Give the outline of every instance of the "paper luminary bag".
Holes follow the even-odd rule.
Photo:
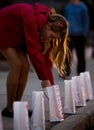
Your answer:
[[[1,114],[1,110],[0,112],[0,130],[3,130],[2,119]]]
[[[83,102],[83,106],[86,106],[86,91],[84,85],[83,79],[80,74],[79,78],[80,77],[81,86],[82,90],[82,96]]]
[[[86,101],[89,97],[88,91],[85,78],[85,73],[80,73],[81,80],[82,82],[82,86],[83,86],[86,97]]]
[[[28,111],[28,102],[25,101],[25,102],[18,101],[20,102],[16,101],[18,102],[15,101],[13,105],[14,115],[14,130],[29,130],[30,128],[29,129],[29,124]]]
[[[74,96],[73,93],[73,89],[72,80],[64,80],[64,91],[65,89],[64,93],[65,91],[64,100],[64,113],[73,114],[76,112],[75,105],[74,97],[72,96]]]
[[[49,108],[50,120],[49,118],[50,122],[59,122],[64,120],[64,118],[62,106],[60,92],[59,85],[52,85],[54,86],[47,87],[46,90],[49,100]]]
[[[81,78],[82,78],[85,90],[86,94],[86,99],[88,100],[92,100],[93,98],[93,92],[91,80],[90,74],[87,70],[87,72],[80,73]]]
[[[45,130],[45,117],[44,102],[44,95],[43,91],[33,91],[32,94],[32,115],[30,123],[31,130]]]
[[[84,88],[82,84],[81,77],[79,76],[75,76],[73,77],[72,78],[72,83],[74,91],[72,92],[74,92],[75,106],[86,106],[86,96]]]

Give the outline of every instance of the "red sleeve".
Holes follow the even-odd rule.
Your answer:
[[[40,80],[50,80],[53,85],[53,76],[51,70],[51,63],[50,63],[48,58],[47,57],[45,61],[45,56],[42,55],[41,50],[41,44],[42,44],[41,42],[40,35],[38,31],[38,28],[36,20],[36,16],[34,10],[31,8],[27,9],[26,11],[26,8],[23,14],[22,12],[23,18],[23,23],[25,35],[26,43],[27,50],[30,58],[35,69]]]
[[[38,46],[33,46],[31,49],[31,46],[28,50],[29,55],[33,65],[35,69],[40,80],[50,80],[51,84],[53,85],[54,84],[53,75],[51,70],[52,66],[52,64],[48,57],[48,55],[46,56],[47,55],[44,56],[42,55],[40,49],[39,50]],[[38,41],[37,42],[38,44]]]
[[[46,54],[45,56],[44,54],[45,66],[46,66],[49,78],[50,81],[52,85],[54,85],[54,81],[51,69],[52,67],[52,63],[50,59],[49,58],[48,54]]]

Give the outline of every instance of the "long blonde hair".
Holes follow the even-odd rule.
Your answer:
[[[51,38],[50,41],[48,41],[46,40],[43,45],[43,53],[46,54],[44,53],[49,52],[49,57],[53,64],[58,70],[58,72],[62,77],[66,72],[66,66],[70,67],[71,65],[71,53],[69,47],[68,43],[69,45],[68,31],[68,27],[69,25],[67,21],[62,15],[55,13],[54,14],[50,14],[48,20],[48,24],[51,24],[51,30],[59,34],[60,36],[60,38],[59,39]],[[46,30],[44,28],[44,34]],[[66,63],[67,60],[67,65]]]

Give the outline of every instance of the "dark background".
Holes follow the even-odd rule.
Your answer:
[[[62,8],[67,2],[67,0],[0,0],[0,8],[2,8],[8,5],[15,3],[20,3],[24,2],[28,3],[33,4],[36,2],[40,3],[41,4],[47,5],[48,7],[52,7],[56,8],[56,10],[60,11]]]

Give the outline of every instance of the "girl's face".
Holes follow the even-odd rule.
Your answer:
[[[49,25],[46,25],[46,29],[44,39],[45,40],[49,41],[54,38],[55,39],[59,39],[60,38],[60,34],[55,32],[52,30],[51,29],[51,25],[47,24]]]
[[[43,47],[43,53],[44,55],[47,51],[54,50],[55,48],[55,52],[57,52],[58,42],[59,39],[61,39],[60,34],[52,30],[52,26],[54,26],[52,24],[48,24],[44,27],[43,34],[43,44],[44,42]]]

